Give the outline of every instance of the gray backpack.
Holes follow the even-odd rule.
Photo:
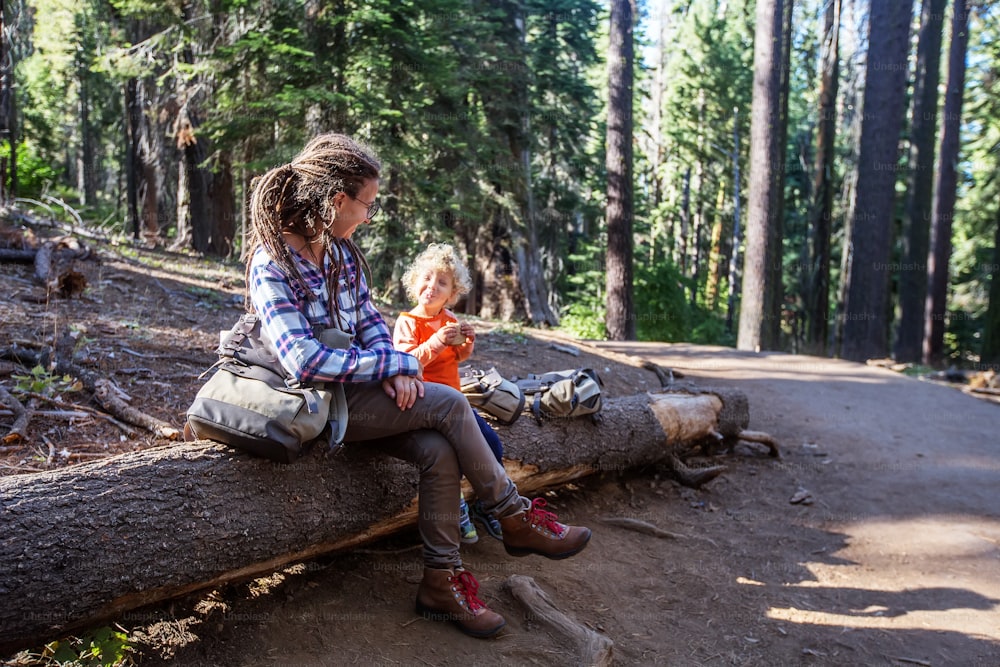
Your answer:
[[[595,370],[588,368],[573,369],[536,374],[530,374],[524,379],[516,380],[516,384],[524,394],[532,412],[539,422],[542,417],[553,418],[564,418],[589,416],[596,422],[602,406],[602,391],[603,383]]]

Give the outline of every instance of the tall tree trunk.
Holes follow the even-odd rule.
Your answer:
[[[213,231],[210,244],[210,252],[214,255],[221,257],[228,257],[233,253],[236,228],[236,215],[234,185],[231,156],[228,151],[221,151],[218,157],[215,171],[208,183],[208,199],[212,216],[211,227]]]
[[[894,193],[898,161],[898,146],[903,119],[912,0],[895,0],[891,2],[874,2],[871,7],[868,56],[860,143],[858,179],[850,242],[852,255],[844,317],[844,338],[841,350],[842,358],[858,361],[886,356],[888,345],[888,298]]]
[[[95,139],[95,130],[90,118],[91,105],[90,80],[91,74],[86,54],[79,54],[77,60],[76,76],[78,87],[78,119],[81,141],[78,162],[78,189],[81,203],[93,206],[96,202],[97,184],[96,186],[98,168],[94,143]]]
[[[712,228],[708,257],[709,261],[707,272],[707,278],[705,294],[707,309],[713,310],[717,301],[722,269],[726,258],[724,252],[724,237],[731,233],[731,229],[726,223],[726,216],[724,216],[724,209],[726,189],[724,180],[719,180],[717,196],[715,207],[715,217]]]
[[[925,311],[925,337],[923,345],[923,361],[928,364],[940,364],[944,356],[943,343],[947,303],[948,269],[951,252],[951,235],[957,185],[957,164],[959,156],[961,121],[966,64],[970,0],[956,0],[953,20],[947,82],[939,157],[939,167],[934,197],[934,206],[931,233],[931,248],[928,258],[929,283]]]
[[[784,8],[784,0],[759,0],[757,4],[754,46],[754,80],[752,106],[747,238],[737,346],[741,350],[773,349],[776,344],[774,301],[773,266],[780,261],[780,251],[776,256],[774,236],[780,233],[780,209],[777,204],[784,183],[782,131],[782,80]]]
[[[682,190],[680,212],[680,227],[678,247],[678,252],[679,256],[678,263],[679,268],[682,275],[687,275],[688,271],[688,258],[689,254],[688,241],[690,233],[691,209],[691,188],[692,170],[689,164],[685,170],[682,182],[683,183]]]
[[[525,297],[527,311],[532,322],[537,325],[557,326],[559,322],[558,317],[550,306],[549,294],[540,252],[539,218],[534,196],[531,168],[531,152],[526,141],[520,155],[523,172],[525,217],[523,235],[515,231],[512,235],[517,245],[515,251],[517,259],[521,289]],[[524,118],[524,128],[530,130],[530,114],[526,110]]]
[[[825,355],[829,330],[830,249],[834,188],[836,117],[836,102],[839,85],[839,58],[840,0],[829,0],[825,16],[821,80],[819,99],[819,117],[813,188],[814,200],[811,214],[812,230],[812,251],[810,259],[810,284],[806,292],[808,328],[806,336],[806,353]]]
[[[14,54],[9,40],[13,30],[8,14],[8,3],[4,0],[0,0],[0,147],[6,145],[10,151],[5,155],[0,152],[0,204],[4,204],[10,198],[16,196],[16,154],[15,109],[13,88],[14,66]]]
[[[924,322],[924,310],[927,291],[927,274],[926,259],[929,249],[930,224],[933,200],[934,156],[936,140],[938,89],[940,70],[943,16],[947,0],[923,0],[918,42],[910,131],[910,149],[906,204],[903,221],[903,250],[899,281],[899,318],[894,351],[896,360],[900,362],[915,362],[921,360]]]
[[[989,288],[989,301],[983,327],[984,331],[982,348],[980,356],[980,363],[983,369],[991,369],[1000,373],[1000,204],[998,204],[995,216],[994,245]]]
[[[741,150],[740,146],[739,117],[738,107],[733,110],[733,142],[732,161],[733,181],[732,185],[733,195],[733,220],[732,235],[728,271],[728,296],[726,312],[726,331],[731,333],[733,329],[733,321],[735,316],[737,296],[741,290],[740,258],[741,228],[741,201],[740,197],[741,187],[740,162]]]
[[[139,143],[141,130],[141,103],[139,99],[139,82],[137,78],[129,78],[124,87],[125,129],[125,160],[126,192],[128,223],[132,230],[133,238],[137,240],[140,238],[140,228],[138,206],[138,192],[141,176]]]
[[[634,340],[636,335],[633,294],[633,247],[632,230],[633,208],[633,153],[632,149],[633,131],[633,18],[631,0],[611,0],[610,45],[608,60],[609,91],[606,165],[608,176],[608,202],[606,214],[608,241],[606,282],[607,292],[606,326],[610,340]]]
[[[212,216],[209,209],[211,200],[208,195],[210,186],[209,173],[201,166],[205,158],[205,150],[202,139],[196,135],[196,118],[192,110],[186,105],[179,110],[175,132],[177,147],[181,156],[178,173],[177,216],[177,237],[173,247],[188,247],[202,253],[211,253],[212,233]]]
[[[705,118],[706,96],[703,88],[698,94],[698,118],[697,155],[694,173],[694,213],[692,219],[691,239],[692,245],[690,278],[692,286],[689,295],[689,299],[692,306],[696,306],[701,268],[702,251],[704,228],[704,207],[706,183],[704,158],[706,138]]]
[[[768,266],[769,271],[766,312],[770,316],[761,331],[767,335],[761,342],[766,349],[781,349],[782,322],[784,302],[783,257],[785,189],[788,136],[788,117],[793,27],[793,0],[784,0],[783,5],[780,83],[779,92],[779,124],[777,130],[777,144],[775,148],[776,168],[781,178],[776,179],[775,186],[770,192],[772,217],[768,235],[768,257],[772,259]]]

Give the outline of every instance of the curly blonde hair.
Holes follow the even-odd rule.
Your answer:
[[[455,248],[451,244],[433,243],[418,255],[403,276],[402,281],[409,299],[414,302],[418,301],[417,283],[423,275],[430,271],[447,272],[452,275],[455,286],[453,297],[449,301],[447,305],[451,306],[462,296],[468,293],[472,287],[471,277],[467,267],[458,254]]]

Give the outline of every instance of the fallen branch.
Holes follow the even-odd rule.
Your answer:
[[[0,402],[10,408],[15,417],[15,420],[9,431],[3,438],[3,442],[7,444],[18,443],[24,439],[27,427],[30,420],[30,414],[16,398],[7,391],[4,387],[0,386]]]
[[[139,433],[136,429],[106,413],[83,405],[72,403],[53,397],[47,396],[30,391],[27,395],[38,400],[47,402],[70,411],[82,412],[110,423],[124,432],[131,437],[137,437]],[[68,412],[65,414],[72,414],[72,412]]]
[[[609,667],[612,663],[613,641],[606,636],[598,633],[568,616],[556,607],[544,590],[539,587],[532,577],[521,575],[512,575],[504,581],[504,586],[511,594],[526,610],[526,619],[544,625],[558,637],[559,644],[572,646],[576,652],[576,657],[570,661],[572,664],[599,667]]]
[[[68,375],[81,381],[84,389],[93,395],[98,402],[109,414],[102,413],[83,406],[68,404],[40,395],[35,396],[61,406],[89,411],[96,416],[107,419],[132,437],[136,437],[136,431],[126,424],[138,426],[158,436],[174,440],[179,439],[180,431],[175,427],[140,411],[118,398],[112,382],[72,362],[72,355],[74,340],[66,331],[57,342],[54,354],[56,360],[53,372],[58,375]],[[15,347],[0,350],[0,359],[9,359],[30,368],[39,365],[48,368],[51,354],[46,351],[36,352]]]
[[[29,264],[34,262],[37,251],[32,249],[21,250],[23,249],[0,248],[0,262],[5,262]]]
[[[129,405],[117,397],[113,383],[103,379],[95,382],[94,397],[103,407],[116,416],[129,423],[137,425],[158,436],[172,440],[180,439],[181,431],[177,428]]]

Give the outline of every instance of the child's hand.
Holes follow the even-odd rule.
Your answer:
[[[442,342],[448,345],[462,345],[465,341],[465,337],[462,333],[458,324],[456,323],[449,323],[438,330],[436,334]]]
[[[472,324],[463,321],[460,325],[460,331],[465,340],[462,342],[467,342],[469,343],[474,342],[476,335],[475,329]]]

